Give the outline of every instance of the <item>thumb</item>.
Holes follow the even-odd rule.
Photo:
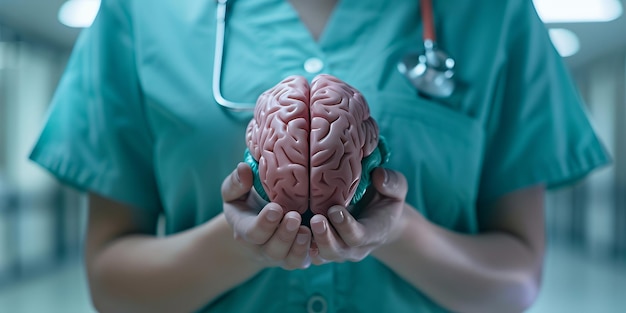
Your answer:
[[[404,201],[408,190],[408,184],[406,179],[402,173],[380,167],[378,167],[373,171],[372,176],[372,183],[376,190],[382,195],[386,197],[398,200]]]
[[[236,169],[228,176],[224,180],[221,187],[221,191],[222,197],[224,202],[228,202],[236,200],[246,195],[251,189],[253,182],[253,176],[251,168],[246,163],[242,162],[238,164]]]

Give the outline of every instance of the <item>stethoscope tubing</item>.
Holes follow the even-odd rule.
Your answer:
[[[216,22],[215,47],[213,67],[212,91],[215,101],[221,106],[230,110],[239,112],[246,111],[254,111],[255,103],[236,102],[228,100],[221,94],[221,84],[225,36],[227,5],[228,0],[216,0],[217,4],[216,15]]]
[[[423,38],[424,42],[430,41],[431,42],[436,42],[436,35],[434,27],[434,21],[432,4],[432,0],[420,0],[422,21],[423,29],[424,27],[423,34]]]
[[[216,23],[215,46],[213,69],[212,90],[215,101],[222,107],[226,108],[232,111],[240,112],[245,111],[253,111],[256,103],[248,102],[239,102],[231,101],[225,98],[221,91],[222,72],[225,43],[225,38],[228,0],[216,0],[217,4],[216,13]],[[436,57],[433,49],[436,45],[436,36],[434,26],[434,20],[432,4],[432,0],[420,0],[422,20],[424,29],[423,34],[424,45],[426,49],[426,53],[432,58]],[[450,69],[446,74],[452,73]],[[446,62],[451,59],[447,57]]]

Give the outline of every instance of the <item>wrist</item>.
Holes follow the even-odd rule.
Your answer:
[[[373,256],[383,261],[386,259],[395,258],[395,256],[401,256],[409,251],[415,251],[417,245],[416,242],[421,236],[415,233],[422,231],[428,227],[428,222],[416,209],[405,203],[402,213],[399,217],[398,225],[394,229],[393,233],[389,235],[389,240],[372,252]]]
[[[224,214],[220,214],[208,223],[212,230],[205,236],[205,240],[212,241],[218,241],[219,250],[209,252],[213,254],[217,253],[228,259],[226,261],[240,268],[242,272],[255,273],[265,268],[262,264],[255,259],[249,248],[245,246],[234,238],[234,232],[231,226],[227,221]]]

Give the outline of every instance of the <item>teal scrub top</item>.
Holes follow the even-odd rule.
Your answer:
[[[541,183],[551,188],[570,183],[609,161],[588,120],[578,94],[530,0],[434,1],[435,26],[440,46],[456,59],[456,90],[450,98],[438,100],[422,98],[396,68],[396,63],[406,52],[420,47],[422,30],[418,0],[340,0],[318,42],[314,40],[291,5],[286,0],[238,0],[230,5],[222,86],[223,95],[232,101],[254,102],[259,94],[289,75],[301,75],[310,80],[319,73],[308,73],[303,66],[312,57],[323,61],[320,72],[332,74],[362,91],[393,153],[387,167],[403,172],[410,186],[406,201],[434,223],[461,233],[477,233],[477,209],[514,190]],[[211,90],[215,33],[215,0],[158,1],[104,0],[95,24],[81,34],[53,100],[47,123],[30,157],[67,184],[132,205],[139,214],[165,214],[168,235],[202,224],[222,212],[221,182],[243,158],[245,129],[251,113],[230,112],[216,104]],[[372,256],[358,263],[329,264],[296,271],[269,268],[206,305],[202,312],[301,312],[308,311],[349,312],[446,312]]]

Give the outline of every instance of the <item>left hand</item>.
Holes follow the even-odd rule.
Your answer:
[[[240,249],[248,259],[262,268],[278,266],[288,270],[307,268],[310,264],[308,253],[311,239],[310,230],[306,227],[301,225],[301,215],[297,212],[284,212],[283,208],[277,203],[269,203],[264,200],[252,189],[253,181],[253,175],[249,166],[242,162],[237,167],[224,181],[222,185],[222,197],[224,201],[223,209],[226,220],[232,228],[235,239]]]
[[[372,185],[376,192],[372,199],[362,211],[357,220],[344,206],[333,206],[328,211],[328,218],[320,214],[313,216],[310,221],[310,225],[314,239],[309,252],[313,264],[319,265],[331,262],[342,262],[346,261],[357,262],[362,260],[378,247],[398,238],[404,226],[401,217],[408,188],[406,178],[399,172],[381,168],[377,168],[372,174]]]

